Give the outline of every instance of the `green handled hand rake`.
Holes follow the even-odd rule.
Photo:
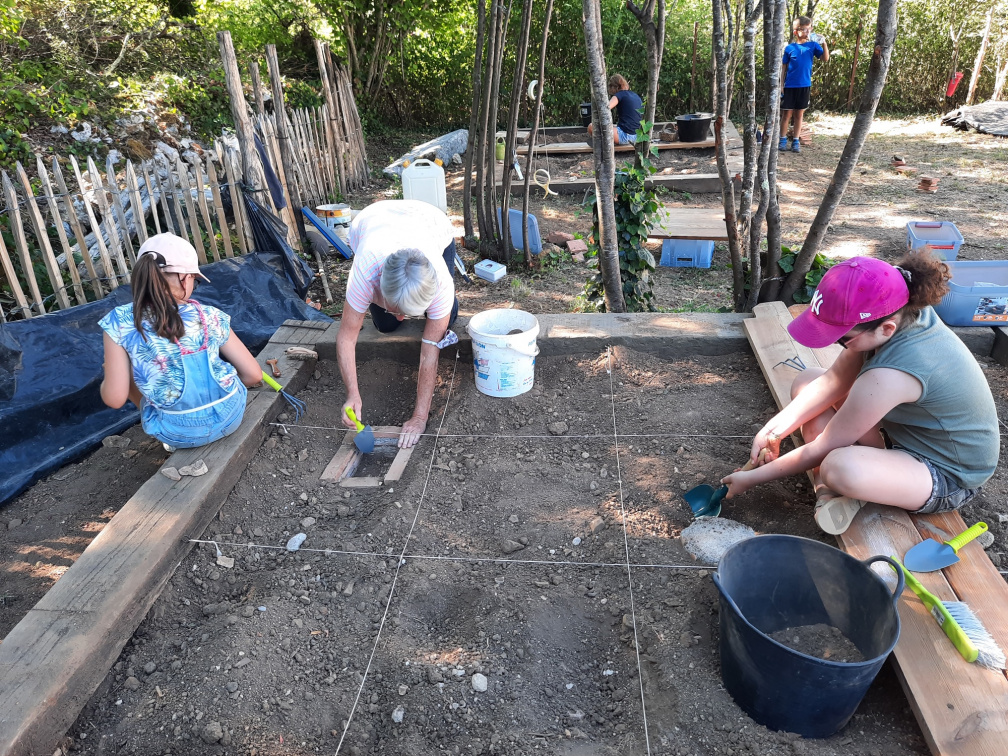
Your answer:
[[[298,422],[307,411],[306,405],[303,402],[284,390],[282,386],[271,377],[264,372],[262,376],[265,383],[279,393],[286,401],[294,412],[294,423]]]

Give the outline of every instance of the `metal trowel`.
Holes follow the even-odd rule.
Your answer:
[[[978,522],[958,536],[948,541],[941,543],[931,539],[927,539],[916,545],[906,552],[904,559],[904,566],[914,572],[929,572],[942,569],[958,562],[959,558],[957,552],[968,543],[981,535],[989,529],[985,522]]]
[[[370,425],[364,426],[358,419],[352,407],[346,407],[347,416],[353,421],[357,428],[358,432],[354,438],[354,444],[363,454],[369,454],[374,451],[375,443],[374,431]]]

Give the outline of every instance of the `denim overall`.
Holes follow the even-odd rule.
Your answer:
[[[240,425],[245,408],[247,389],[236,375],[233,388],[229,391],[222,388],[211,372],[208,345],[209,335],[206,321],[202,308],[195,302],[203,327],[203,342],[201,348],[191,352],[182,347],[182,361],[184,376],[184,384],[181,396],[169,409],[160,409],[143,398],[141,405],[142,425],[146,433],[175,448],[189,448],[203,446],[233,433]]]

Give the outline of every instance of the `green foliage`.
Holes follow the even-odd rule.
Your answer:
[[[219,77],[215,76],[201,77],[170,77],[166,78],[165,102],[188,116],[196,132],[204,138],[220,135],[222,127],[234,125],[230,112],[229,99],[226,86],[221,73]]]
[[[821,253],[817,253],[808,272],[805,277],[805,288],[794,293],[794,301],[798,303],[807,303],[811,301],[812,295],[828,269],[834,265],[837,261],[826,257]],[[779,263],[782,270],[786,273],[791,273],[794,268],[795,260],[801,248],[793,250],[784,245]]]
[[[656,266],[656,261],[645,245],[659,208],[655,190],[645,186],[645,182],[655,171],[650,158],[657,155],[657,147],[652,146],[649,155],[637,151],[638,159],[635,164],[626,163],[617,173],[614,184],[614,198],[622,291],[628,312],[655,311],[651,275]],[[605,311],[605,293],[599,258],[600,231],[597,198],[593,196],[592,203],[594,211],[593,238],[589,247],[589,254],[594,258],[589,265],[595,270],[586,283],[584,295],[590,307],[601,312]],[[637,133],[638,142],[643,142],[652,124],[643,120]]]

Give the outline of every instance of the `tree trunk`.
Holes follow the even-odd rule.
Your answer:
[[[505,159],[502,175],[501,210],[503,230],[499,245],[500,253],[505,262],[509,261],[513,252],[510,230],[510,198],[513,158],[515,153],[516,135],[521,99],[525,92],[524,82],[528,51],[528,44],[531,25],[533,0],[523,0],[522,24],[516,49],[515,62],[510,103],[509,119],[505,137]],[[523,227],[527,224],[527,220],[523,215]]]
[[[649,68],[648,85],[645,103],[644,121],[651,125],[646,138],[636,151],[638,165],[640,165],[640,155],[649,153],[656,106],[658,86],[664,47],[665,27],[665,0],[657,0],[657,21],[655,20],[656,0],[647,0],[641,9],[631,0],[627,0],[627,6],[639,21],[645,37]]]
[[[722,4],[727,4],[727,0],[712,0],[713,20],[712,36],[716,69],[715,76],[715,115],[716,159],[722,190],[722,202],[725,214],[725,222],[733,274],[733,287],[734,303],[738,302],[739,293],[744,289],[744,272],[741,257],[739,233],[735,206],[734,179],[727,166],[727,151],[723,134],[724,124],[728,117],[729,97],[728,73],[730,57],[732,53],[730,32],[726,37],[724,25],[725,21]]]
[[[777,189],[776,182],[777,134],[779,126],[782,61],[782,53],[787,5],[786,0],[764,0],[763,38],[764,60],[764,81],[766,104],[763,125],[764,136],[759,151],[756,183],[759,187],[759,201],[750,224],[749,240],[750,289],[745,309],[749,312],[760,300],[760,293],[766,276],[773,277],[777,275],[780,253],[779,209],[775,201]],[[765,218],[767,222],[767,270],[763,272],[761,260],[762,225]],[[770,212],[772,204],[776,211],[777,226],[775,235]]]
[[[993,11],[993,6],[988,12],[983,36],[980,48],[977,54],[965,104],[972,105],[975,99],[977,87],[982,70],[982,66],[989,40]]]
[[[991,99],[997,101],[1001,99],[1002,94],[1006,81],[1008,78],[1008,61],[1005,61],[1003,67],[1001,59],[999,59],[995,85]]]
[[[757,170],[756,115],[756,66],[755,62],[756,26],[761,14],[762,4],[759,0],[745,0],[745,13],[743,33],[743,50],[742,61],[744,76],[743,143],[744,164],[741,185],[741,191],[736,221],[738,230],[740,258],[746,240],[750,235],[755,175]],[[744,286],[745,275],[743,269],[742,285],[734,294],[734,306],[737,311],[744,311],[746,307],[746,298]],[[758,249],[756,266],[759,266]],[[727,150],[723,152],[727,160]]]
[[[691,112],[695,111],[695,90],[696,68],[698,37],[699,22],[694,22],[694,28],[692,54],[690,89],[689,107]]]
[[[496,50],[500,3],[491,1],[489,24],[486,31],[488,35],[481,99],[481,108],[478,134],[472,148],[477,165],[476,174],[478,191],[477,206],[477,218],[481,244],[494,238],[492,220],[487,216],[486,185],[486,174],[489,169],[492,180],[494,165],[492,157],[488,165],[486,142],[491,139],[489,122],[490,106],[490,92],[493,68],[496,57]]]
[[[841,200],[868,135],[880,97],[886,81],[897,30],[897,0],[879,0],[875,44],[857,114],[838,165],[795,263],[794,268],[785,281],[780,298],[787,303],[792,303],[795,292],[805,285],[805,278],[825,236],[827,228]]]
[[[505,42],[512,4],[511,0],[503,7],[498,14],[498,23],[492,73],[490,79],[489,104],[489,126],[486,137],[487,162],[492,168],[495,164],[495,139],[497,123],[499,88]],[[492,232],[484,237],[488,243],[496,245],[503,232],[502,228],[507,230],[507,219],[498,220],[496,211],[498,204],[495,170],[490,170],[486,178],[487,188],[485,195],[485,217]],[[503,261],[498,254],[494,258]]]
[[[469,138],[466,153],[463,183],[463,206],[464,230],[465,235],[468,239],[474,235],[474,231],[472,215],[472,174],[477,142],[477,131],[481,109],[482,79],[481,75],[486,14],[486,0],[479,0],[478,6],[476,48],[472,77],[472,108],[469,126]]]
[[[527,154],[525,169],[523,199],[523,218],[528,216],[529,204],[530,182],[532,170],[533,152],[538,133],[544,84],[546,50],[553,5],[553,0],[546,0],[546,6],[544,14],[543,28],[538,69],[538,84],[535,101],[533,119],[528,140],[529,150]],[[532,260],[528,236],[528,229],[526,224],[523,228],[523,248],[527,264],[531,265]]]
[[[600,239],[596,240],[599,247],[599,261],[608,312],[626,312],[626,305],[622,290],[615,210],[614,186],[615,166],[612,119],[608,107],[609,99],[601,29],[600,0],[583,0],[583,20],[591,90],[592,116],[594,127],[594,148],[596,207],[599,217]]]

